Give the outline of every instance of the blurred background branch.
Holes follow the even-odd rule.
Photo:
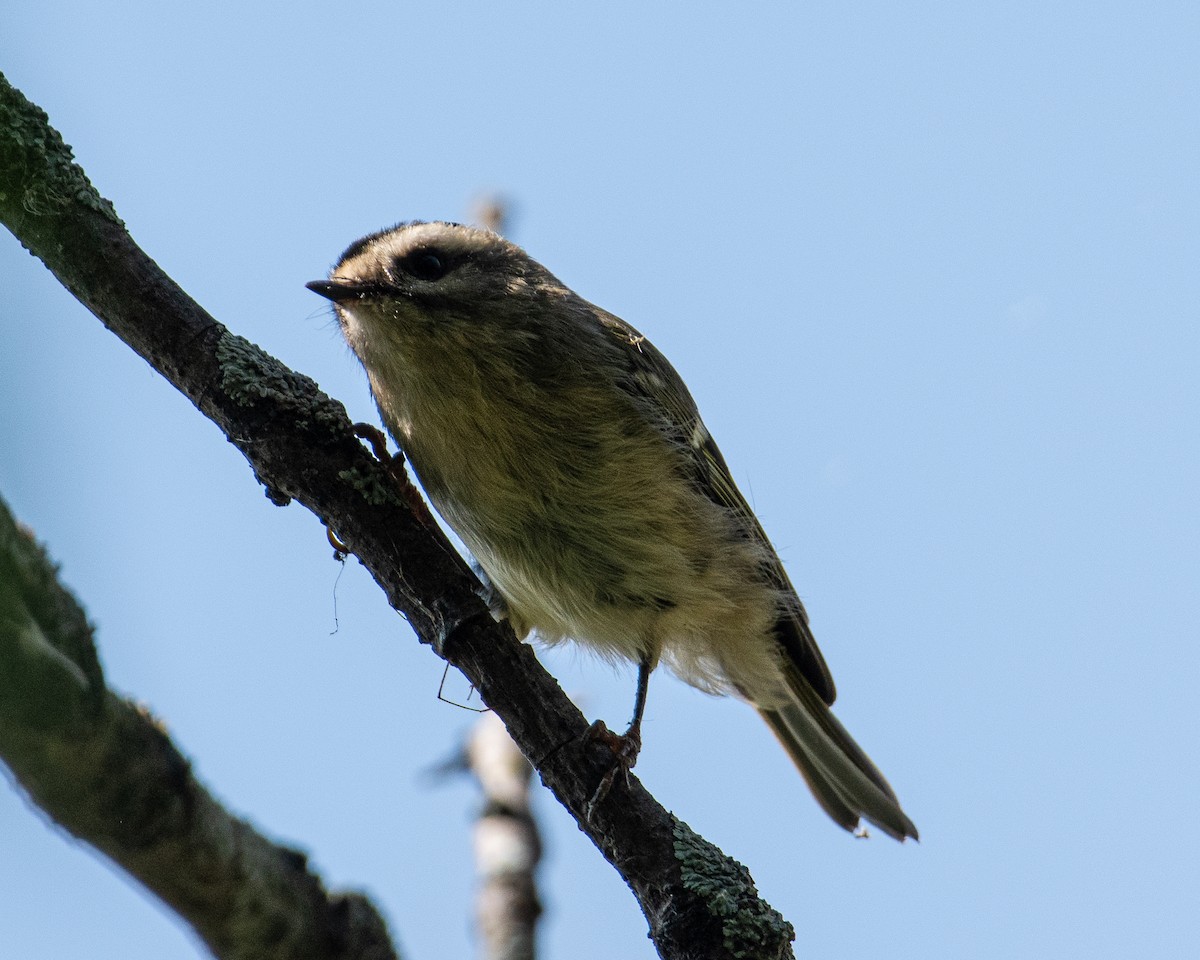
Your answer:
[[[532,769],[495,714],[486,713],[475,724],[467,747],[467,761],[482,789],[483,801],[474,829],[475,864],[479,882],[476,905],[476,918],[481,960],[533,960],[536,954],[536,928],[543,909],[536,888],[536,869],[541,857],[541,839],[530,805],[530,783]]]

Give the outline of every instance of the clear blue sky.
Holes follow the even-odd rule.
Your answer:
[[[1200,9],[1194,3],[638,4],[99,4],[12,2],[0,38],[0,70],[44,108],[145,249],[216,317],[315,379],[360,419],[374,418],[365,382],[320,300],[305,289],[355,237],[403,218],[465,218],[475,194],[500,189],[517,207],[510,234],[575,289],[642,328],[677,365],[791,571],[840,686],[839,714],[890,777],[924,837],[921,845],[855,841],[829,824],[753,711],[655,677],[638,772],[663,804],[749,867],[763,894],[797,925],[799,957],[1192,957],[1198,949],[1197,718],[1200,543],[1200,176]],[[271,507],[238,453],[171,388],[79,306],[9,237],[0,238],[0,492],[47,544],[93,618],[110,682],[157,713],[216,794],[271,835],[305,847],[328,881],[370,891],[410,959],[470,956],[472,785],[429,786],[421,772],[452,751],[473,717],[436,699],[441,670],[355,563],[337,567],[318,522],[301,507]],[[5,958],[187,960],[203,955],[187,933],[92,852],[65,837],[0,781],[0,938]],[[654,956],[632,896],[549,797],[542,796],[546,957],[598,960]],[[546,660],[590,715],[625,722],[633,676],[567,653]]]

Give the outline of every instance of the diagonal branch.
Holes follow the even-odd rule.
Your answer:
[[[238,446],[275,504],[298,500],[333,530],[374,576],[393,607],[408,619],[420,639],[462,672],[501,719],[546,784],[631,887],[649,923],[649,933],[662,957],[790,957],[791,926],[758,897],[748,873],[662,808],[635,779],[616,787],[588,820],[585,805],[612,758],[606,749],[585,736],[587,722],[526,646],[517,642],[508,628],[494,622],[477,594],[478,582],[438,529],[414,511],[383,468],[354,437],[343,407],[319,391],[315,383],[229,331],[194,302],[131,240],[109,202],[98,196],[47,119],[0,75],[0,219],[100,320],[182,392]]]

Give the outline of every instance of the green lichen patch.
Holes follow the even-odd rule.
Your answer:
[[[316,386],[310,379],[294,372],[257,346],[241,337],[226,331],[216,345],[215,351],[221,372],[221,386],[228,396],[241,406],[252,406],[262,399],[268,399],[279,404],[294,404],[296,395],[315,392]]]
[[[9,211],[19,210],[35,216],[53,215],[72,205],[84,205],[117,224],[122,224],[111,203],[97,192],[80,166],[75,163],[71,149],[51,125],[45,112],[27,99],[0,74],[0,208]]]
[[[792,956],[790,945],[795,935],[792,925],[760,898],[747,868],[692,831],[685,823],[673,817],[674,853],[680,865],[684,887],[702,899],[711,914],[721,922],[725,947],[734,957],[757,958],[783,958]]]
[[[359,492],[366,502],[374,506],[381,506],[398,501],[395,492],[391,485],[383,481],[378,472],[366,474],[356,469],[339,470],[338,477]]]

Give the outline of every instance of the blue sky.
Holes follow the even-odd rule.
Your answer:
[[[685,375],[736,476],[786,561],[840,687],[839,715],[888,775],[923,835],[921,845],[855,841],[830,825],[753,711],[654,677],[638,774],[668,808],[749,867],[763,894],[796,924],[798,957],[1189,957],[1196,951],[1200,847],[1186,815],[1200,790],[1196,764],[1200,542],[1200,332],[1200,73],[1194,3],[597,5],[521,4],[158,4],[119,3],[23,3],[6,12],[0,71],[45,109],[144,248],[216,317],[316,380],[358,419],[374,419],[365,381],[320,300],[305,290],[355,237],[404,218],[465,218],[476,195],[499,190],[515,204],[510,235],[575,289],[643,329]],[[158,714],[216,794],[270,835],[304,847],[331,884],[367,889],[384,908],[406,957],[470,955],[472,785],[430,785],[422,773],[454,749],[474,718],[436,699],[441,670],[356,564],[335,565],[318,522],[300,507],[273,508],[223,437],[6,236],[0,243],[5,348],[0,354],[0,493],[47,544],[92,617],[111,683]],[[0,937],[7,957],[194,960],[202,951],[155,903],[0,783]],[[537,801],[546,834],[544,956],[583,959],[654,956],[632,896],[547,795]],[[566,651],[543,658],[589,715],[625,722],[634,678]]]

